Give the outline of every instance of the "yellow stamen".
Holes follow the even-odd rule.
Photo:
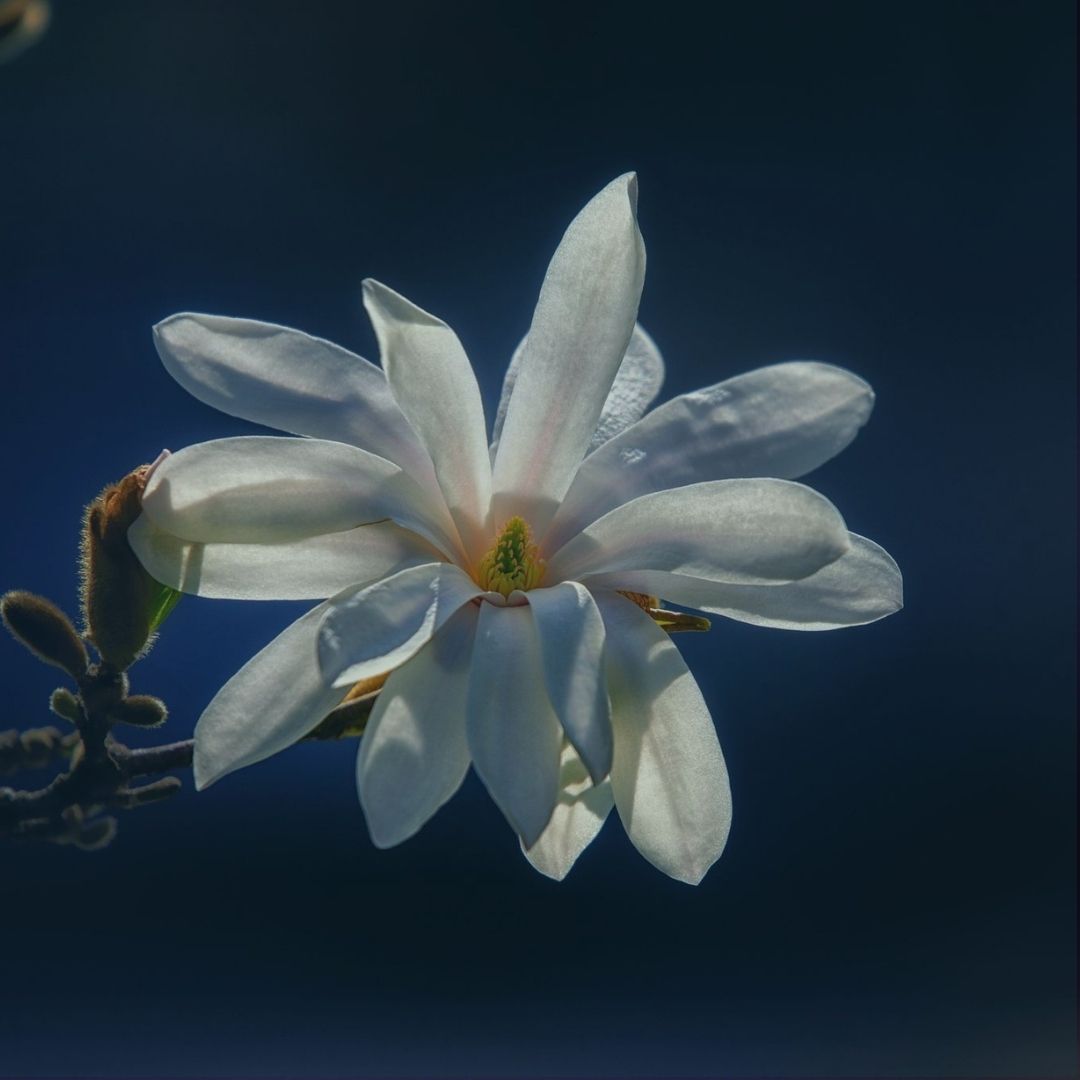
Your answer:
[[[620,590],[620,594],[631,600],[637,605],[647,612],[657,608],[659,604],[659,598],[654,596],[625,590]]]
[[[380,690],[389,677],[390,671],[361,680],[354,685],[345,696],[344,701],[350,701],[362,698]]]
[[[626,597],[643,609],[661,628],[669,633],[682,632],[705,632],[711,628],[711,621],[705,617],[681,612],[666,610],[659,607],[659,598],[650,595],[620,590],[620,594]]]
[[[711,621],[706,617],[687,613],[668,610],[658,608],[647,612],[661,628],[670,634],[677,632],[705,632],[711,629]]]
[[[515,590],[527,591],[540,585],[546,568],[544,561],[539,558],[529,525],[519,516],[511,517],[503,526],[492,547],[481,560],[477,574],[477,582],[483,589],[498,592],[507,597]]]

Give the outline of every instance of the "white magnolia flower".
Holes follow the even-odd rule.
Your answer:
[[[154,471],[130,539],[149,572],[173,587],[208,597],[327,599],[284,631],[227,683],[202,715],[195,732],[195,775],[199,788],[291,745],[318,724],[356,685],[388,675],[363,737],[357,767],[360,797],[374,843],[389,847],[411,836],[456,792],[471,762],[538,870],[561,879],[615,806],[632,841],[647,860],[679,880],[697,883],[725,846],[731,815],[728,780],[714,725],[696,682],[663,627],[655,598],[761,625],[816,630],[868,623],[900,608],[901,577],[891,557],[870,541],[851,534],[828,499],[792,481],[844,449],[869,416],[874,396],[865,382],[838,367],[804,361],[766,367],[647,409],[662,382],[663,364],[655,345],[635,323],[645,266],[633,175],[612,181],[572,222],[549,266],[527,337],[511,362],[490,448],[477,382],[457,336],[447,325],[376,281],[364,282],[364,301],[379,340],[383,370],[336,346],[281,326],[183,313],[155,327],[157,347],[170,374],[199,399],[227,413],[302,436],[230,438],[187,447]]]

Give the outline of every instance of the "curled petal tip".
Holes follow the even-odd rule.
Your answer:
[[[204,760],[204,755],[199,753],[198,740],[198,729],[196,729],[196,746],[192,764],[194,787],[197,792],[203,791],[219,779],[221,774],[213,771]]]
[[[184,312],[177,312],[162,319],[152,326],[152,333],[155,340],[161,338],[171,325],[188,317],[190,313]]]
[[[619,176],[609,184],[608,188],[612,189],[622,187],[625,191],[632,213],[635,219],[637,215],[638,193],[638,176],[636,171],[629,171]]]
[[[145,479],[148,481],[158,467],[171,455],[171,451],[164,447],[159,454],[146,468]]]

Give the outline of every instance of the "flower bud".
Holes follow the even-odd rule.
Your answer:
[[[154,465],[144,465],[105,490],[88,506],[84,518],[82,538],[82,605],[88,636],[105,662],[121,670],[125,669],[147,649],[156,630],[180,597],[179,593],[153,579],[141,565],[127,539],[127,531],[141,512],[141,496]]]
[[[82,826],[67,842],[73,843],[77,848],[87,851],[94,851],[103,849],[114,839],[117,832],[117,820],[112,817],[102,817]]]
[[[0,776],[23,771],[47,767],[56,760],[70,756],[74,742],[79,739],[76,733],[65,734],[54,727],[50,726],[20,732],[16,730],[0,731]]]
[[[110,718],[116,721],[140,727],[156,727],[164,723],[167,716],[167,709],[164,703],[157,698],[147,695],[133,695],[125,698],[112,707],[109,713]]]
[[[82,718],[81,707],[77,698],[71,692],[64,688],[57,688],[50,696],[49,705],[51,712],[73,724],[78,724]]]
[[[39,658],[66,671],[76,680],[84,674],[88,665],[88,658],[84,644],[68,618],[48,600],[29,592],[13,590],[0,599],[0,616],[10,632]]]
[[[0,64],[13,59],[40,38],[47,28],[50,18],[50,5],[48,0],[0,0]]]

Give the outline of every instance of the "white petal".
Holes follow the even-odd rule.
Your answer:
[[[641,418],[660,392],[665,377],[665,365],[661,354],[655,343],[639,324],[635,324],[632,336],[587,448],[587,454],[591,453]]]
[[[539,646],[533,619],[527,606],[499,608],[485,603],[481,607],[469,684],[467,722],[469,748],[477,774],[527,848],[535,843],[548,823],[559,794],[559,762],[563,732],[545,691]]]
[[[491,490],[491,472],[482,402],[472,367],[456,334],[445,324],[384,285],[370,279],[364,282],[364,301],[379,341],[383,367],[399,406],[430,453],[445,500],[467,543],[476,544],[485,533]]]
[[[534,589],[526,594],[535,620],[540,646],[544,680],[549,698],[568,738],[582,758],[594,780],[598,783],[610,772],[612,752],[610,712],[603,670],[604,623],[589,590],[575,582],[565,582],[552,588]]]
[[[393,672],[380,693],[362,739],[357,765],[358,790],[372,840],[380,848],[390,847],[415,834],[458,789],[470,765],[465,729],[466,702],[477,610],[469,604],[448,621],[441,631],[405,664]]]
[[[435,485],[431,460],[403,416],[380,368],[333,344],[292,329],[256,321],[182,312],[154,326],[154,341],[164,366],[177,382],[199,400],[228,414],[295,434],[350,443],[396,463],[422,483]]]
[[[714,481],[648,494],[609,512],[559,550],[547,563],[548,580],[581,579],[584,575],[629,570],[662,570],[737,584],[767,584],[804,578],[841,556],[848,548],[848,532],[837,510],[825,497],[802,485],[785,480],[761,479]]]
[[[457,610],[472,599],[484,594],[475,583],[456,566],[446,563],[434,563],[410,568],[368,586],[340,595],[330,604],[320,629],[318,647],[319,664],[327,682],[344,687],[397,667],[416,653]]]
[[[846,554],[805,579],[772,586],[732,585],[676,574],[652,571],[634,571],[586,578],[589,588],[608,588],[639,592],[755,625],[797,630],[827,630],[867,624],[899,611],[903,605],[902,574],[893,559],[880,546],[856,534],[850,534],[851,548]]]
[[[764,476],[791,479],[813,470],[847,446],[870,415],[875,396],[867,383],[846,370],[820,363],[792,362],[762,368],[667,402],[605,444],[583,462],[551,526],[545,544],[551,551],[610,509],[646,493],[708,480]]]
[[[668,635],[631,601],[608,592],[597,597],[607,628],[607,657],[615,736],[615,753],[611,777],[616,806],[632,843],[646,859],[671,877],[696,885],[723,851],[731,824],[731,799],[727,771],[710,714],[695,681]]]
[[[632,335],[588,445],[587,452],[591,452],[635,422],[643,415],[661,389],[665,374],[665,365],[659,349],[640,324],[635,324]],[[495,421],[491,451],[494,458],[527,339],[525,337],[515,350],[505,376]]]
[[[298,600],[323,599],[350,587],[390,575],[406,567],[440,560],[441,554],[421,537],[390,522],[380,522],[353,529],[281,543],[203,543],[183,540],[156,527],[145,513],[128,529],[129,542],[150,576],[179,591],[213,598]]]
[[[169,456],[152,472],[143,496],[143,509],[158,527],[182,539],[204,542],[266,543],[286,541],[343,530],[389,518],[427,537],[450,555],[457,551],[453,526],[445,509],[396,465],[350,445],[322,440],[257,436],[216,440],[189,446]]]
[[[331,687],[321,678],[316,660],[316,632],[328,605],[321,604],[292,624],[235,674],[215,696],[198,721],[194,734],[194,771],[196,787],[201,790],[228,773],[264,759],[294,744],[310,731],[341,701],[347,689]]]
[[[563,748],[560,775],[560,796],[547,827],[531,848],[522,847],[523,852],[537,870],[556,881],[563,880],[579,856],[598,834],[614,802],[611,784],[608,780],[594,786],[584,765],[570,744],[566,743]]]
[[[494,468],[495,516],[499,521],[519,512],[541,535],[586,451],[633,331],[644,276],[645,252],[636,219],[636,179],[631,173],[614,181],[593,198],[570,225],[549,266],[538,301],[507,413]]]

